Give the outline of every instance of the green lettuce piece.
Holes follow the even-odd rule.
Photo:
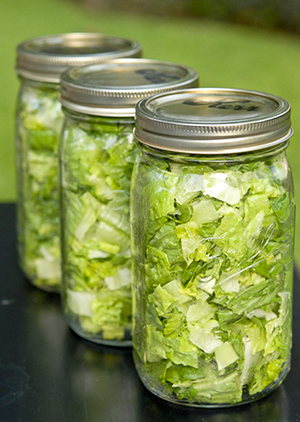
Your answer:
[[[144,188],[144,196],[147,201],[152,201],[146,206],[149,208],[150,216],[149,216],[152,221],[165,216],[170,213],[174,212],[175,208],[174,200],[174,196],[176,189],[176,178],[171,177],[164,171],[160,171],[153,181],[147,184]]]
[[[182,251],[183,256],[188,265],[195,259],[197,261],[200,259],[205,260],[206,245],[201,244],[202,237],[197,230],[197,224],[194,222],[188,222],[188,223],[177,225],[176,232],[178,238],[180,238],[181,245]]]
[[[64,214],[63,234],[64,238],[64,251],[63,270],[66,287],[73,302],[66,299],[66,311],[78,326],[77,330],[85,336],[101,342],[106,340],[114,342],[130,341],[131,335],[131,268],[129,206],[130,181],[136,153],[132,132],[133,126],[132,118],[119,123],[116,119],[104,119],[98,118],[92,122],[79,123],[68,116],[62,142],[63,147],[62,160],[62,206]],[[83,314],[79,311],[85,308],[85,297],[94,297],[89,306],[92,312]],[[82,293],[82,304],[75,306],[74,299]]]
[[[262,211],[265,214],[269,213],[270,209],[270,202],[267,195],[263,194],[259,194],[261,195],[253,195],[248,197],[245,202],[245,219],[249,221],[256,217],[257,214]]]
[[[237,354],[230,343],[226,342],[221,345],[215,349],[215,357],[218,367],[219,371],[223,370],[225,368],[236,361],[239,358]]]
[[[193,214],[192,221],[193,221],[199,226],[206,223],[209,223],[216,220],[220,218],[220,215],[215,208],[213,201],[210,200],[205,198],[202,198],[199,202],[193,203]]]
[[[93,316],[93,312],[91,307],[91,303],[95,300],[96,300],[96,296],[95,293],[84,291],[74,291],[69,289],[66,294],[68,307],[73,312],[78,315],[91,316]]]
[[[178,332],[182,331],[183,325],[183,316],[181,312],[175,312],[168,316],[168,317],[164,327],[164,333],[165,337],[167,337],[174,338],[178,336]]]
[[[152,295],[149,296],[150,303],[153,303],[156,309],[160,314],[161,316],[165,316],[169,313],[176,307],[192,299],[186,294],[180,292],[181,283],[177,280],[173,280],[163,286],[159,285],[156,287]]]
[[[171,365],[167,370],[165,379],[172,384],[175,384],[181,382],[183,383],[187,381],[191,381],[198,380],[205,377],[205,371],[203,367],[195,368],[189,366],[179,365]]]
[[[193,345],[188,339],[186,333],[181,336],[176,338],[166,338],[164,342],[166,351],[166,355],[169,360],[174,363],[178,365],[184,365],[193,367],[198,369],[198,360],[200,352],[198,348]]]
[[[206,195],[220,200],[230,205],[234,205],[238,203],[241,199],[242,195],[239,186],[238,178],[230,172],[224,173],[217,173],[205,174],[204,183],[204,188],[203,190]]]
[[[159,330],[156,329],[152,326],[148,326],[147,329],[147,360],[150,362],[157,362],[161,360],[166,358],[166,352],[164,342],[164,337],[163,333]]]
[[[205,353],[210,354],[215,351],[218,347],[222,345],[222,342],[220,338],[211,332],[207,330],[199,328],[198,328],[192,332],[191,333],[189,337],[190,341],[194,344],[200,349],[204,351]]]
[[[236,314],[244,314],[271,302],[275,299],[278,293],[281,286],[274,279],[272,283],[267,279],[258,284],[250,287],[237,294],[229,300],[227,304],[227,308],[231,309]]]
[[[172,264],[183,261],[182,250],[176,234],[176,225],[174,221],[169,221],[157,230],[156,233],[149,242],[149,246],[150,245],[166,253],[168,257],[170,264]]]
[[[196,381],[179,383],[174,383],[173,386],[179,399],[184,399],[193,402],[204,402],[212,404],[216,404],[220,403],[227,404],[232,404],[239,403],[242,399],[242,392],[237,382],[236,372],[229,375],[216,377],[210,374],[204,378],[199,379]]]
[[[192,174],[180,174],[177,180],[175,196],[176,200],[179,204],[183,204],[190,201],[194,198],[198,196],[202,190],[203,186],[203,175],[190,173]]]
[[[271,206],[279,221],[283,223],[287,221],[289,217],[293,216],[292,209],[290,208],[294,205],[290,203],[290,199],[288,193],[284,192],[281,196],[274,198],[273,197],[270,201]],[[290,224],[293,224],[293,221],[290,221]]]
[[[277,182],[270,177],[263,177],[265,178],[261,178],[253,179],[251,182],[251,190],[252,194],[260,194],[267,195],[268,198],[276,198],[280,196],[285,193],[285,190],[283,186],[278,184]]]
[[[263,161],[253,161],[237,164],[215,163],[195,165],[195,155],[188,166],[169,159],[156,160],[152,155],[145,153],[135,166],[132,188],[132,239],[134,278],[133,288],[135,324],[135,349],[153,386],[167,395],[171,401],[176,397],[185,402],[201,404],[235,404],[264,393],[281,382],[290,358],[293,227],[293,198],[281,176],[281,165],[284,155]]]
[[[287,363],[285,359],[276,358],[272,361],[268,363],[255,368],[255,374],[252,381],[251,385],[249,388],[249,393],[253,395],[258,394],[263,391],[271,385],[273,384],[275,379],[278,380],[278,374],[286,373],[284,372],[287,367]],[[280,384],[282,381],[280,379]]]
[[[215,242],[229,258],[233,259],[237,261],[241,261],[245,255],[246,251],[246,247],[245,243],[241,234],[243,231],[243,221],[242,217],[235,214],[228,214],[223,217],[221,222],[214,232],[214,235],[216,238]]]
[[[124,291],[120,290],[116,295],[108,292],[103,289],[102,291],[97,293],[96,299],[92,301],[90,305],[92,312],[92,316],[85,316],[79,317],[82,330],[95,335],[101,330],[102,336],[104,340],[116,340],[121,341],[125,335],[125,330],[130,328],[131,304],[130,295],[125,289]]]
[[[45,290],[55,291],[59,290],[61,281],[60,266],[60,246],[58,172],[58,143],[63,121],[63,115],[58,97],[59,93],[58,87],[35,87],[24,84],[20,97],[20,103],[17,114],[17,142],[19,165],[18,183],[19,187],[18,204],[18,232],[20,247],[20,264],[26,275],[33,284]]]
[[[147,262],[145,266],[147,274],[146,279],[146,283],[150,286],[154,285],[164,284],[172,280],[173,276],[171,270],[171,266],[166,253],[156,248],[149,246],[147,249]]]

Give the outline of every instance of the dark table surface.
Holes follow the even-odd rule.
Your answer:
[[[180,421],[191,422],[300,422],[300,332],[298,325],[300,318],[300,309],[298,305],[300,298],[299,275],[295,272],[294,323],[294,333],[292,361],[292,369],[283,385],[266,398],[251,404],[229,409],[198,409],[173,405],[154,396],[143,387],[135,371],[131,355],[131,350],[100,346],[81,339],[68,329],[61,312],[58,295],[45,293],[29,285],[19,269],[17,263],[15,220],[15,206],[11,204],[0,204],[0,402],[0,422],[7,422],[176,422]]]

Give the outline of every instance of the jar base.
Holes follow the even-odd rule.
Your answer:
[[[53,293],[60,294],[60,283],[53,284],[53,285],[54,286],[43,283],[42,281],[31,275],[26,270],[23,265],[19,265],[29,284],[38,289],[49,293]]]
[[[88,334],[82,330],[82,329],[79,323],[75,321],[73,317],[69,315],[65,315],[68,324],[71,330],[76,334],[85,340],[98,344],[107,346],[120,347],[132,347],[132,342],[131,335],[129,331],[125,331],[124,340],[116,340],[104,339],[99,333],[97,334]]]
[[[151,393],[160,399],[177,405],[189,407],[202,408],[230,408],[245,405],[261,399],[271,394],[275,390],[279,387],[286,377],[290,369],[290,366],[286,366],[281,375],[279,379],[275,383],[264,390],[260,393],[250,396],[246,393],[244,398],[239,402],[233,403],[202,403],[190,402],[186,400],[179,400],[172,396],[163,388],[156,388],[154,385],[155,381],[149,381],[153,386],[153,388],[150,387],[149,382],[145,381],[150,378],[145,373],[143,366],[134,349],[133,352],[133,357],[134,363],[140,379],[145,388]]]

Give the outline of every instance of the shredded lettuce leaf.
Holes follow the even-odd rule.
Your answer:
[[[179,164],[167,158],[156,159],[153,155],[144,153],[136,163],[133,174],[131,220],[132,225],[134,346],[137,365],[144,380],[158,395],[189,403],[214,405],[219,404],[232,405],[264,394],[281,382],[289,367],[291,340],[291,315],[293,260],[294,202],[289,180],[281,177],[285,156],[282,152],[264,160],[236,164],[195,163],[197,157],[192,157],[191,164]]]
[[[62,161],[61,165],[62,195],[64,250],[63,271],[65,296],[65,310],[72,322],[71,326],[83,336],[97,342],[129,342],[131,338],[131,263],[130,240],[129,200],[131,174],[136,153],[132,132],[133,126],[132,119],[122,122],[112,119],[96,118],[92,121],[79,123],[68,116],[62,140]]]
[[[59,212],[58,173],[58,141],[63,121],[63,115],[58,98],[59,91],[57,86],[34,86],[30,84],[24,84],[21,92],[17,120],[18,191],[18,233],[20,248],[20,264],[26,275],[34,285],[45,290],[57,291],[60,287],[61,280],[60,265]]]

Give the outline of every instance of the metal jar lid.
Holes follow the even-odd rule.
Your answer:
[[[184,66],[172,63],[147,59],[120,59],[99,64],[70,69],[62,74],[61,83],[61,102],[64,107],[77,112],[86,114],[102,116],[134,116],[135,112],[135,107],[138,101],[151,95],[180,88],[198,87],[198,74],[194,69]]]
[[[111,59],[126,57],[140,57],[142,49],[140,44],[130,40],[108,35],[96,33],[69,33],[45,36],[30,39],[18,45],[17,50],[17,58],[16,71],[21,76],[32,80],[53,83],[59,83],[60,79],[60,74],[69,67],[78,66],[101,62]]]
[[[153,96],[138,103],[136,113],[136,123],[135,136],[139,142],[158,149],[178,152],[198,154],[231,154],[258,150],[281,144],[288,140],[292,135],[290,116],[290,104],[285,100],[279,97],[264,93],[237,89],[200,88],[172,92]]]

